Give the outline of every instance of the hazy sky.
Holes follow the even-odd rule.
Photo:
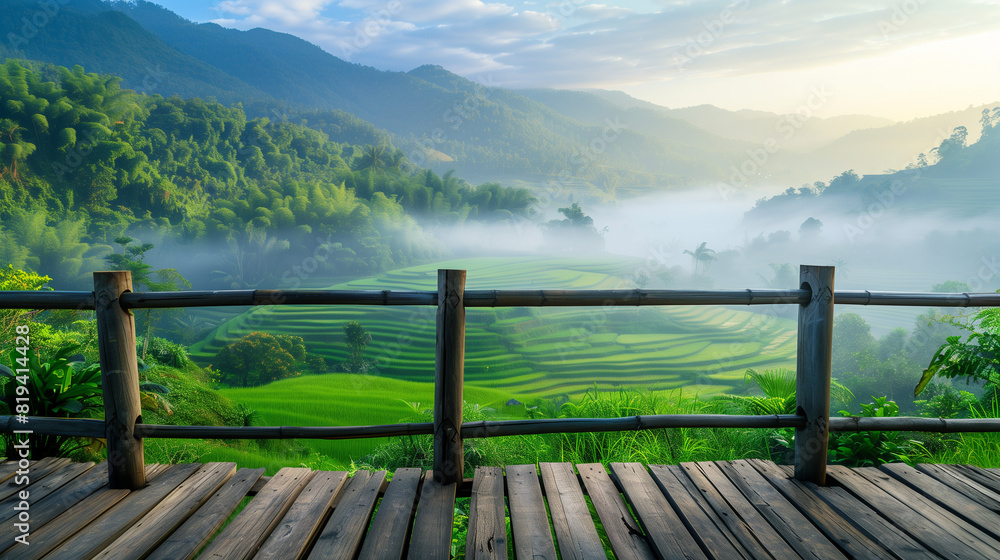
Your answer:
[[[590,3],[586,0],[497,1],[465,0],[164,0],[156,2],[196,22],[210,21],[241,29],[261,27],[297,35],[344,59],[386,70],[408,70],[423,64],[439,64],[456,73],[501,87],[614,88],[665,106],[678,107],[709,103],[726,108],[788,112],[817,99],[814,91],[822,91],[826,100],[816,112],[820,116],[863,113],[903,120],[1000,100],[1000,0],[735,0],[625,0]]]

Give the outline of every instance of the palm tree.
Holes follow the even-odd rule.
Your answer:
[[[716,260],[715,251],[707,248],[707,242],[702,242],[694,251],[688,250],[684,250],[684,254],[691,255],[694,262],[694,271],[696,276],[699,275],[699,270],[700,268],[702,273],[707,273],[708,268],[713,260]]]

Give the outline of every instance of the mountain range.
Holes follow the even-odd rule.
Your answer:
[[[303,123],[328,133],[333,140],[358,144],[392,142],[415,163],[442,172],[451,168],[473,181],[517,181],[533,186],[557,179],[578,197],[612,198],[640,194],[651,188],[678,188],[728,181],[769,138],[781,140],[780,149],[745,176],[746,181],[782,188],[829,178],[850,168],[865,175],[903,167],[934,147],[958,125],[974,130],[981,107],[898,123],[872,116],[782,115],[758,111],[730,111],[708,105],[670,109],[612,91],[497,88],[486,75],[477,83],[437,66],[422,66],[407,72],[386,71],[345,61],[293,35],[263,29],[233,30],[211,23],[195,24],[154,3],[76,0],[39,19],[40,3],[11,0],[0,13],[0,29],[16,29],[0,47],[0,56],[25,58],[70,67],[80,64],[88,71],[122,76],[123,86],[153,95],[213,98],[225,104],[241,103],[249,115]]]

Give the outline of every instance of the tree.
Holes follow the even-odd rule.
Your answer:
[[[964,339],[959,335],[947,337],[947,342],[939,347],[921,377],[914,391],[914,395],[919,395],[935,375],[944,378],[964,377],[967,382],[975,381],[982,382],[987,392],[982,401],[987,407],[995,405],[1000,395],[1000,308],[987,308],[967,318],[949,318],[946,322],[969,333]]]
[[[16,269],[9,264],[6,270],[0,268],[0,291],[35,291],[40,290],[52,279],[46,276],[40,276],[34,273]],[[0,309],[0,336],[9,341],[14,341],[14,329],[28,318],[25,310]]]
[[[696,276],[700,273],[706,273],[712,261],[716,260],[715,250],[707,248],[707,242],[702,242],[695,250],[684,250],[683,253],[692,256],[694,264],[694,273]]]
[[[369,366],[365,359],[365,354],[367,346],[372,340],[371,336],[361,324],[355,321],[350,321],[343,326],[343,328],[349,351],[349,360],[344,364],[346,370],[350,372],[364,372],[368,370]]]
[[[126,236],[118,236],[114,242],[122,247],[122,253],[110,253],[106,258],[108,265],[114,270],[127,270],[131,272],[133,287],[144,291],[173,291],[183,287],[189,288],[191,284],[175,269],[164,269],[152,270],[152,266],[144,261],[146,253],[155,246],[151,243],[133,243],[133,238]],[[141,357],[145,359],[151,332],[151,309],[147,309],[145,313],[145,331]]]
[[[601,250],[604,246],[604,238],[594,225],[592,218],[584,213],[578,203],[574,202],[570,207],[561,208],[557,210],[566,217],[561,220],[552,220],[544,225],[544,236],[550,244],[558,246],[562,249],[570,251],[587,250]]]
[[[289,335],[273,335],[258,331],[250,334],[222,348],[216,355],[213,365],[220,375],[220,380],[232,386],[245,387],[257,386],[298,375],[297,366],[307,356],[303,338]]]

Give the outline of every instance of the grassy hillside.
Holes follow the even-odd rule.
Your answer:
[[[470,309],[467,316],[465,375],[467,386],[495,389],[508,398],[529,395],[541,397],[579,396],[596,383],[600,389],[627,386],[708,394],[727,391],[740,381],[746,368],[789,367],[794,364],[795,322],[740,310],[715,307],[631,308]],[[255,330],[303,336],[310,351],[324,355],[333,364],[348,358],[341,325],[355,319],[373,335],[367,356],[377,364],[374,372],[381,376],[417,382],[432,382],[434,369],[435,317],[433,308],[414,308],[284,306],[254,309],[227,322],[190,350],[194,359],[207,364],[223,345]],[[507,288],[602,289],[633,287],[623,280],[642,263],[633,259],[609,257],[602,260],[486,258],[444,262],[390,272],[377,277],[336,285],[332,289],[379,289],[434,290],[437,268],[461,268],[469,270],[467,289]]]
[[[370,375],[352,374],[307,375],[254,388],[225,389],[220,392],[229,399],[244,404],[259,413],[256,424],[268,426],[304,426],[371,425],[427,421],[416,412],[432,408],[434,390],[433,383],[408,381]],[[389,437],[338,441],[326,440],[301,440],[302,444],[342,465],[346,465],[367,455],[377,446],[388,442]],[[234,449],[216,449],[203,460],[222,460],[239,461],[242,466],[270,466],[270,462],[281,463],[282,457],[268,457],[267,453],[249,453]],[[506,391],[481,388],[467,384],[464,393],[467,402],[500,408],[510,397]],[[516,410],[523,415],[524,409]]]

